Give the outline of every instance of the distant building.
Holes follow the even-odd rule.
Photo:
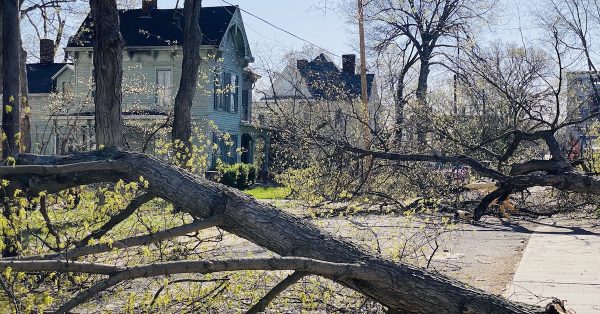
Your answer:
[[[567,111],[572,120],[583,120],[593,115],[598,115],[600,112],[600,73],[584,71],[586,72],[571,72],[567,74]],[[574,149],[576,155],[587,149],[596,149],[597,144],[595,143],[598,137],[592,129],[592,125],[596,122],[600,121],[600,116],[591,118],[581,123],[574,125],[569,129],[570,144]]]
[[[296,64],[290,64],[281,72],[274,75],[271,87],[265,91],[257,110],[265,117],[263,123],[269,124],[270,114],[275,107],[280,111],[292,115],[297,119],[306,123],[322,123],[328,119],[331,132],[355,132],[357,119],[362,119],[361,86],[361,75],[356,73],[356,55],[343,55],[342,70],[324,54],[321,54],[311,61],[305,60],[297,60]],[[377,98],[374,74],[367,74],[367,94],[370,124],[377,129],[378,110],[375,104]]]
[[[28,102],[30,107],[32,148],[33,152],[38,153],[54,153],[56,145],[52,135],[53,125],[49,118],[53,112],[52,103],[56,100],[58,94],[65,94],[72,93],[74,84],[74,67],[72,63],[54,63],[54,42],[50,39],[40,39],[40,50],[39,63],[26,64],[28,87]]]

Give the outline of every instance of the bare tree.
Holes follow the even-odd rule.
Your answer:
[[[122,64],[124,42],[120,32],[120,24],[116,1],[90,0],[90,7],[92,19],[94,23],[95,38],[93,52],[95,93],[94,97],[95,107],[96,140],[99,147],[122,147],[124,143],[122,109],[122,77],[123,73]]]
[[[396,112],[402,111],[404,105],[401,101],[404,87],[404,80],[407,70],[411,68],[413,64],[419,62],[418,77],[416,91],[417,106],[423,106],[427,105],[428,80],[431,69],[431,65],[435,63],[434,58],[444,47],[453,46],[448,39],[452,37],[457,37],[459,33],[467,35],[472,21],[482,18],[493,5],[493,2],[488,2],[465,0],[404,1],[384,0],[377,0],[367,3],[367,20],[371,25],[374,32],[375,46],[379,52],[391,47],[397,50],[406,57],[398,70],[397,91]],[[424,125],[417,125],[417,134],[419,134],[419,142],[424,143]],[[399,114],[398,123],[403,123],[403,114]],[[416,55],[412,55],[413,49]],[[400,129],[401,125],[395,128]]]
[[[409,88],[411,72],[415,70],[414,67],[418,60],[418,54],[414,45],[407,40],[402,41],[399,39],[392,42],[383,41],[373,47],[377,55],[376,62],[379,72],[379,83],[383,85],[387,90],[386,96],[393,98],[394,118],[394,144],[397,150],[401,149],[405,134],[405,109],[412,95]]]

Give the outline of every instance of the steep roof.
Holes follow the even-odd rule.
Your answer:
[[[356,98],[362,96],[361,87],[361,79],[360,74],[354,74],[343,72],[331,61],[322,53],[313,60],[298,68],[299,73],[305,81],[312,97],[316,98],[333,100],[343,98]],[[367,74],[367,94],[370,99],[372,87],[374,78],[374,74]]]
[[[181,45],[183,41],[184,14],[182,9],[153,9],[146,13],[139,9],[119,10],[120,26],[120,31],[126,46],[142,47],[147,46],[170,46],[174,44]],[[233,16],[238,8],[234,6],[223,6],[221,7],[202,7],[200,14],[200,24],[203,37],[202,45],[220,45]],[[73,38],[69,42],[67,47],[93,47],[93,30],[91,16],[88,15]]]
[[[28,92],[33,94],[38,93],[50,93],[54,91],[53,81],[52,77],[69,63],[55,63],[47,64],[36,63],[32,64],[26,64],[27,73],[28,87]]]

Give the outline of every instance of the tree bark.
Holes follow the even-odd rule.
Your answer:
[[[422,51],[420,59],[420,67],[417,86],[416,93],[417,103],[419,107],[417,110],[424,110],[427,105],[428,78],[430,71],[430,60],[431,54],[427,51]],[[417,136],[419,147],[426,143],[426,127],[423,121],[418,120],[416,124],[417,128]]]
[[[3,51],[4,47],[3,34],[3,12],[4,2],[0,0],[0,44],[1,42],[0,46],[0,93],[2,93],[3,87],[3,78],[4,74],[3,61]]]
[[[16,156],[19,152],[20,114],[20,101],[19,97],[20,87],[20,72],[19,68],[21,47],[20,48],[19,0],[8,0],[3,2],[3,40],[2,44],[3,48],[3,105],[2,128],[3,134],[2,157],[5,159],[10,156]]]
[[[544,312],[540,308],[511,302],[504,299],[467,286],[451,279],[408,265],[395,263],[371,254],[352,244],[331,235],[304,221],[267,204],[260,203],[239,191],[197,177],[178,168],[144,155],[109,150],[66,156],[45,156],[23,155],[18,159],[19,164],[39,165],[32,166],[0,167],[0,176],[11,181],[7,189],[11,191],[18,188],[34,196],[41,191],[52,193],[71,186],[99,182],[115,182],[121,179],[135,181],[141,175],[150,182],[148,192],[171,202],[176,206],[196,217],[207,218],[216,215],[222,217],[221,228],[283,256],[303,257],[337,263],[360,264],[362,270],[371,275],[370,280],[353,276],[328,278],[362,293],[392,309],[413,313],[527,313]]]
[[[200,53],[200,48],[202,41],[202,36],[199,22],[199,18],[202,2],[201,0],[185,0],[184,7],[185,22],[184,29],[182,72],[179,88],[175,99],[174,112],[174,118],[172,132],[172,139],[174,143],[176,151],[180,153],[180,160],[184,166],[191,155],[191,110],[198,80],[198,70],[201,62]]]
[[[94,101],[95,105],[95,125],[96,139],[98,147],[123,147],[124,141],[122,111],[122,55],[124,43],[120,31],[120,24],[116,0],[90,0],[90,7],[92,19],[94,23],[94,30],[95,38],[93,46],[93,56],[95,91]]]
[[[429,61],[430,55],[425,52],[421,55],[420,64],[420,68],[419,72],[417,88],[416,93],[417,100],[424,105],[426,104],[426,98],[428,90],[428,78],[430,71],[430,65]]]
[[[404,119],[404,110],[406,103],[404,96],[404,76],[401,76],[398,82],[398,86],[396,91],[395,108],[395,140],[394,142],[396,150],[400,150],[402,146],[403,137]]]
[[[23,39],[19,38],[20,47],[21,51],[20,62],[20,96],[21,94],[20,102],[21,100],[20,108],[21,106],[20,114],[21,112],[20,121],[20,151],[24,153],[30,153],[32,144],[31,139],[31,132],[30,111],[28,89],[27,70],[26,66],[27,60],[27,53],[22,47],[22,40]]]

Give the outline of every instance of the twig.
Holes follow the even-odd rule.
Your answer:
[[[103,236],[109,231],[117,225],[129,217],[141,206],[155,198],[151,193],[145,193],[133,199],[127,207],[116,215],[111,217],[109,221],[107,222],[101,227],[79,241],[75,246],[76,248],[80,248],[88,245],[89,241],[93,239],[99,239]]]
[[[290,275],[276,285],[251,308],[245,314],[253,314],[261,312],[264,312],[267,307],[275,298],[289,287],[297,282],[301,279],[308,274],[304,272],[296,271]]]

